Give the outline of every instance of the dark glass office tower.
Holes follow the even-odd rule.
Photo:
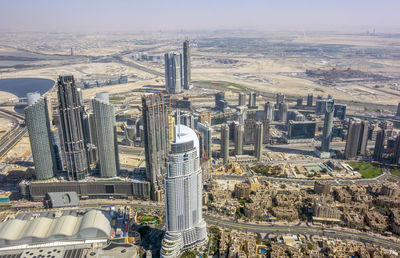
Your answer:
[[[332,100],[327,100],[325,108],[325,115],[323,131],[322,142],[322,151],[327,152],[329,152],[330,148],[330,144],[332,136],[333,119],[334,107],[334,101]]]
[[[191,57],[190,44],[189,40],[185,40],[183,44],[183,69],[184,81],[184,85],[183,85],[186,90],[190,89],[191,85],[190,86],[191,80]]]
[[[385,130],[381,130],[377,132],[377,133],[375,145],[373,156],[373,159],[376,161],[382,161],[382,159],[384,151],[385,133]]]
[[[62,149],[65,160],[66,170],[69,180],[80,180],[85,178],[85,176],[88,172],[87,149],[86,151],[83,129],[83,108],[81,98],[72,75],[63,75],[58,77],[58,86],[59,116],[60,118],[59,125],[62,137],[61,142]]]

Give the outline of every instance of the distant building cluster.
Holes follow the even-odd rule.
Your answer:
[[[165,82],[167,93],[172,94],[178,94],[182,92],[191,88],[191,55],[190,44],[189,40],[185,40],[183,44],[183,55],[179,53],[171,52],[164,54],[165,74]]]

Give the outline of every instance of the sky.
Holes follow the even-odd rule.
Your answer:
[[[57,31],[68,32],[99,31],[128,31],[165,30],[205,30],[228,29],[284,30],[341,30],[364,31],[374,29],[387,32],[400,32],[400,0],[254,0],[92,0],[0,0],[0,31]]]

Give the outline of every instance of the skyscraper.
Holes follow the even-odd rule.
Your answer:
[[[377,132],[375,146],[373,155],[373,159],[380,162],[382,159],[382,158],[384,151],[385,134],[385,130],[381,130]]]
[[[183,125],[177,124],[175,131],[175,138],[171,143],[171,150],[168,157],[167,165],[168,169],[167,176],[165,180],[165,196],[166,218],[166,232],[162,242],[160,257],[178,257],[183,250],[193,248],[206,242],[207,238],[206,224],[202,217],[202,172],[199,160],[199,142],[197,136],[193,130]]]
[[[315,110],[315,114],[317,115],[321,115],[325,114],[326,107],[327,103],[329,100],[323,99],[317,99],[316,101]]]
[[[279,121],[282,122],[286,123],[287,121],[288,104],[287,102],[280,102],[278,106],[279,108],[278,114],[279,116]]]
[[[266,103],[265,104],[264,108],[265,116],[265,120],[269,121],[267,122],[272,122],[274,119],[274,107],[273,103],[268,102]]]
[[[327,152],[329,152],[330,148],[330,143],[332,136],[333,119],[334,105],[334,100],[329,100],[326,102],[325,109],[325,115],[323,131],[322,142],[322,151]]]
[[[180,93],[182,92],[183,84],[183,72],[182,55],[178,53],[170,52],[165,54],[165,77],[166,89],[169,94],[175,94]]]
[[[313,94],[308,94],[307,99],[307,106],[311,107],[313,104]]]
[[[74,77],[71,75],[64,75],[58,77],[58,90],[59,114],[60,120],[59,122],[62,139],[62,149],[65,161],[66,169],[69,180],[79,180],[84,179],[89,170],[87,158],[87,151],[86,149],[83,131],[83,111],[82,100],[75,84]]]
[[[341,119],[339,120],[344,120],[346,117],[346,105],[335,105],[334,113],[334,117]]]
[[[99,159],[100,171],[100,177],[115,177],[119,172],[119,162],[118,147],[116,129],[116,124],[114,106],[109,103],[109,98],[108,93],[102,92],[104,93],[97,93],[95,98],[92,99],[92,107],[93,109],[95,126],[97,138],[97,147]]]
[[[189,40],[185,40],[183,44],[183,68],[184,84],[183,82],[184,89],[189,90],[191,86],[190,84],[191,82],[191,55],[190,44]]]
[[[261,122],[257,122],[256,125],[256,140],[254,148],[254,156],[256,157],[257,161],[261,161],[263,144],[263,125]]]
[[[280,103],[284,102],[285,100],[285,95],[281,93],[278,93],[276,96],[276,107],[278,107]]]
[[[243,147],[244,129],[244,125],[237,122],[235,122],[234,131],[234,135],[235,151],[235,155],[242,155],[243,153]]]
[[[361,121],[357,120],[350,120],[349,122],[349,126],[347,135],[347,139],[345,147],[345,151],[344,154],[346,159],[353,159],[357,156],[358,152],[358,147],[360,146],[359,141],[360,141],[361,127]]]
[[[35,167],[35,175],[38,180],[48,179],[54,176],[57,171],[57,166],[52,138],[47,105],[47,102],[45,98],[40,98],[35,100],[31,100],[29,106],[25,108],[25,118],[28,131],[33,159]]]
[[[161,94],[154,94],[142,96],[142,113],[144,129],[144,144],[145,148],[146,170],[147,179],[150,181],[151,187],[151,199],[157,199],[158,193],[155,192],[162,190],[160,188],[162,184],[162,175],[165,170],[165,164],[168,153],[169,131],[168,107],[165,102],[164,96]]]
[[[221,136],[220,140],[221,144],[221,154],[220,154],[224,164],[228,162],[229,156],[229,126],[226,124],[225,124],[221,126]]]
[[[249,95],[249,99],[248,106],[249,108],[253,108],[257,107],[256,100],[256,96],[258,95],[254,92],[250,92]]]
[[[365,120],[361,122],[360,139],[359,141],[358,152],[359,155],[366,155],[367,149],[368,140],[369,128],[369,122]]]
[[[220,110],[220,111],[224,112],[225,110],[228,106],[228,104],[225,98],[225,92],[219,92],[215,94],[215,105],[216,109]]]
[[[296,104],[298,106],[302,106],[303,104],[303,98],[301,97],[302,98],[298,98]]]
[[[256,134],[257,128],[257,122],[258,121],[249,119],[245,121],[244,126],[244,144],[255,144],[257,139],[257,132]],[[260,121],[263,125],[263,143],[266,144],[269,142],[269,124],[266,120],[262,120]]]
[[[212,138],[212,131],[211,127],[208,126],[208,123],[202,124],[203,123],[198,123],[198,130],[200,133],[200,139],[201,137],[200,146],[200,156],[205,160],[211,160],[212,154],[211,148]]]
[[[246,104],[246,97],[245,93],[241,92],[240,92],[238,96],[238,106],[245,106]]]
[[[400,117],[400,103],[399,101],[397,108],[396,117]]]
[[[392,163],[397,165],[399,163],[400,159],[400,135],[397,135],[397,137],[395,143],[395,151],[394,151]]]

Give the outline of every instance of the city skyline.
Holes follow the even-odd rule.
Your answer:
[[[400,19],[397,13],[400,8],[400,2],[393,0],[375,1],[371,0],[365,1],[358,0],[354,1],[296,1],[292,0],[280,1],[267,1],[256,0],[244,2],[235,0],[203,1],[184,1],[180,0],[168,1],[153,0],[149,1],[124,1],[120,0],[111,2],[103,0],[99,1],[56,1],[42,0],[33,2],[24,0],[16,2],[4,1],[0,4],[0,31],[75,31],[79,32],[90,31],[129,31],[158,30],[209,30],[232,29],[285,30],[331,30],[363,32],[367,30],[381,32],[399,32]],[[58,12],[67,6],[69,10],[69,19],[56,19]],[[148,19],[151,17],[157,17],[157,19]],[[168,19],[168,23],[162,22]]]
[[[4,212],[0,219],[0,251],[2,255],[39,257],[50,255],[82,258],[86,256],[133,257],[280,257],[285,256],[328,257],[389,257],[400,252],[400,38],[399,2],[385,0],[379,3],[370,0],[338,1],[295,0],[272,1],[250,0],[160,1],[61,1],[39,0],[34,2],[0,2],[0,199]]]

